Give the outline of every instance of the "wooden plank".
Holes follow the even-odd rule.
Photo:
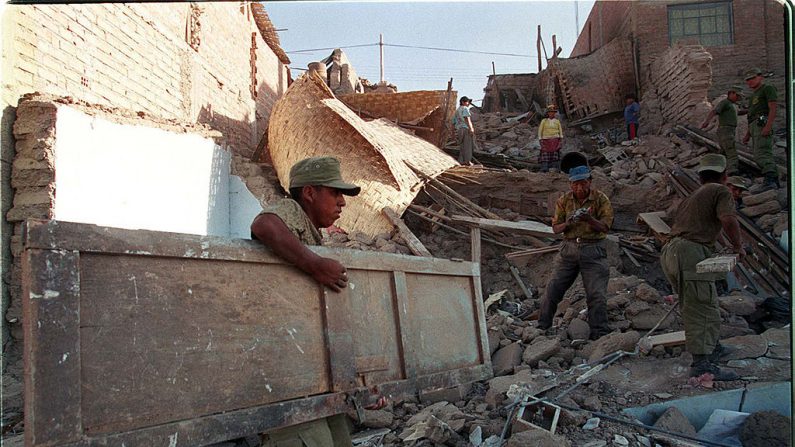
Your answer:
[[[356,366],[354,356],[354,347],[352,329],[350,297],[350,287],[346,287],[339,293],[335,294],[322,287],[324,297],[323,302],[326,319],[326,336],[330,369],[332,391],[343,391],[352,389],[357,386],[356,377]]]
[[[67,222],[31,219],[26,222],[24,241],[26,247],[32,248],[78,250],[82,252],[97,252],[109,254],[174,257],[201,259],[232,260],[242,262],[278,264],[283,262],[258,241],[141,230],[130,230]],[[336,259],[348,268],[367,270],[397,270],[411,272],[446,275],[473,274],[473,267],[471,263],[438,258],[426,258],[386,253],[313,246],[308,248],[321,256]]]
[[[481,246],[481,231],[479,227],[472,227],[470,230],[471,254],[471,261],[475,263],[480,263],[482,255]]]
[[[659,211],[657,212],[639,213],[637,219],[638,223],[643,223],[649,227],[654,232],[661,235],[669,235],[672,229],[661,219],[668,214],[664,211]]]
[[[520,287],[525,297],[529,299],[532,298],[532,293],[528,289],[522,280],[516,267],[511,265],[509,267],[512,274],[515,280]]]
[[[648,337],[651,346],[671,346],[684,344],[686,340],[685,337],[685,331],[678,331],[671,333],[656,335]]]
[[[24,351],[25,445],[47,445],[78,440],[82,434],[81,412],[81,352],[79,328],[80,292],[80,262],[79,253],[68,251],[27,250],[23,256],[22,277]]]
[[[558,238],[561,236],[555,234],[550,226],[538,222],[530,221],[512,222],[503,220],[479,218],[457,215],[452,216],[453,221],[474,225],[487,229],[502,231],[509,231],[551,238]]]
[[[417,362],[413,339],[415,332],[413,325],[414,320],[410,317],[409,310],[409,300],[405,272],[397,271],[393,273],[393,281],[395,292],[396,315],[399,325],[401,342],[400,347],[401,359],[404,378],[410,381],[416,380],[417,372],[416,373]]]
[[[725,272],[729,272],[733,270],[737,263],[737,255],[722,255],[719,256],[708,258],[696,264],[696,272],[699,273]]]
[[[395,211],[388,207],[383,207],[382,212],[393,225],[397,228],[399,233],[407,244],[412,253],[418,256],[429,257],[433,257],[433,256],[416,236],[411,231],[397,214]]]

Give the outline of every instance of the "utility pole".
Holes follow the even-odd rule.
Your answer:
[[[575,31],[575,43],[579,36],[580,31],[579,18],[579,11],[578,0],[574,0],[575,12],[575,22],[576,26]]]
[[[384,69],[384,49],[383,34],[379,34],[380,38],[379,37],[380,57],[380,84],[385,84]]]
[[[542,70],[541,48],[542,43],[541,36],[541,25],[538,25],[538,30],[536,46],[537,48],[537,52],[538,66],[537,71],[539,74]]]

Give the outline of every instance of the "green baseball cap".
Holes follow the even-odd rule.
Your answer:
[[[729,87],[728,92],[734,92],[739,96],[743,96],[743,87],[742,87],[738,85],[733,85]]]
[[[362,189],[358,186],[343,181],[341,176],[340,163],[337,158],[328,156],[321,157],[313,157],[302,160],[293,165],[290,171],[290,177],[289,188],[293,188],[307,186],[326,186],[340,190],[344,194],[350,196],[355,196],[359,194]]]
[[[744,178],[739,176],[732,176],[727,179],[727,184],[729,184],[741,189],[745,190],[749,189]]]
[[[699,165],[697,172],[708,171],[713,171],[721,173],[725,171],[726,167],[726,159],[723,155],[714,153],[705,154],[700,160]]]
[[[762,74],[762,70],[758,68],[755,67],[750,69],[745,72],[744,78],[746,81],[755,77]]]

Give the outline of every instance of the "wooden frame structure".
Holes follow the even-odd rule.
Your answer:
[[[27,221],[24,237],[23,289],[26,445],[69,446],[114,445],[206,445],[352,410],[354,398],[374,387],[388,397],[450,387],[492,376],[478,263],[319,247],[311,248],[319,254],[337,259],[348,268],[350,283],[342,293],[330,292],[256,242],[171,233],[126,230],[55,221]]]

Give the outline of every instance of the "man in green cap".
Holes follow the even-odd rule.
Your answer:
[[[734,200],[735,200],[736,208],[739,209],[742,205],[742,194],[749,189],[744,178],[739,176],[732,176],[727,179],[726,184],[730,191]]]
[[[735,106],[741,97],[742,88],[738,86],[733,86],[728,90],[726,99],[719,102],[711,111],[701,126],[702,129],[706,128],[715,116],[718,115],[718,123],[717,136],[722,150],[727,160],[727,173],[732,176],[738,172],[738,159],[735,142],[735,138],[738,113]]]
[[[745,82],[752,91],[748,100],[748,131],[742,140],[745,145],[750,140],[754,159],[761,169],[765,177],[765,189],[771,189],[779,186],[777,169],[773,160],[772,147],[772,127],[776,116],[777,104],[777,90],[771,85],[765,83],[760,69],[754,68],[745,72]]]
[[[712,256],[715,242],[721,230],[725,231],[732,246],[732,250],[741,257],[745,255],[741,240],[734,202],[730,190],[723,184],[727,181],[725,156],[718,154],[705,154],[700,161],[698,172],[702,186],[681,203],[677,210],[671,233],[672,239],[663,247],[660,260],[663,271],[682,305],[687,350],[693,357],[690,373],[691,378],[707,373],[712,374],[715,380],[735,380],[739,377],[733,371],[719,368],[716,363],[727,350],[719,344],[720,324],[721,320],[715,281],[724,277],[725,273],[696,273],[696,264]]]
[[[346,269],[339,261],[319,256],[309,249],[305,245],[321,245],[322,239],[319,229],[331,226],[340,216],[341,211],[346,203],[344,196],[357,196],[362,188],[342,180],[339,160],[333,157],[313,157],[297,162],[290,170],[289,190],[291,198],[285,198],[266,208],[255,217],[251,225],[252,237],[262,242],[278,256],[302,270],[321,284],[336,292],[340,291],[348,285]],[[263,446],[274,447],[350,447],[352,443],[350,435],[350,423],[344,414],[333,416],[273,431],[263,435]],[[378,404],[367,408],[376,409],[382,407],[385,401],[379,400]]]

